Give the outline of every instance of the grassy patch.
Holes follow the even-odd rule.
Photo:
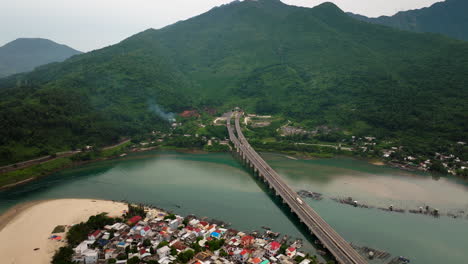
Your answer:
[[[119,146],[101,151],[100,154],[101,157],[110,157],[115,156],[120,154],[128,148],[132,143],[133,142],[129,141]]]
[[[65,226],[63,225],[59,225],[57,226],[53,229],[52,234],[58,233],[62,233],[65,232]]]
[[[67,157],[63,157],[65,158],[60,158],[26,168],[13,171],[0,175],[0,186],[4,186],[9,184],[13,184],[30,178],[34,178],[46,175],[58,169],[63,168],[72,164],[71,158]]]

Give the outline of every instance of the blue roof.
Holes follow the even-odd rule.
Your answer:
[[[220,237],[220,234],[217,232],[213,232],[212,231],[211,236],[216,237]]]
[[[119,245],[125,245],[125,243],[126,242],[122,241],[117,244]]]
[[[100,244],[102,246],[104,246],[110,242],[108,241],[110,240],[100,239],[98,240],[98,244]]]

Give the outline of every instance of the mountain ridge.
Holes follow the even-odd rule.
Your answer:
[[[0,77],[5,77],[9,75],[33,70],[35,67],[54,62],[60,62],[74,55],[77,55],[83,53],[65,45],[57,43],[47,39],[39,38],[19,38],[0,47]]]
[[[376,18],[372,18],[352,13],[347,14],[355,18],[366,22],[384,25],[404,30],[419,32],[434,33],[442,34],[453,38],[468,41],[468,16],[466,15],[468,12],[468,1],[462,0],[447,0],[435,3],[429,7],[399,12],[392,16],[381,16]]]
[[[310,129],[323,125],[336,128],[340,133],[361,136],[372,135],[410,147],[416,153],[442,148],[452,142],[465,140],[468,130],[467,101],[459,95],[466,93],[468,64],[468,43],[432,34],[406,32],[353,19],[333,4],[323,4],[314,8],[303,8],[263,0],[236,2],[222,6],[203,14],[158,30],[148,29],[109,47],[73,57],[63,62],[43,66],[30,73],[16,75],[0,80],[0,123],[8,129],[0,129],[0,155],[5,160],[15,161],[27,158],[29,153],[67,149],[83,145],[104,145],[121,137],[169,127],[165,120],[151,112],[149,103],[152,99],[164,110],[174,112],[195,108],[214,107],[222,111],[238,105],[249,111],[281,115]]]

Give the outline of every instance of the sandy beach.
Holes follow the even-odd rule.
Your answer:
[[[51,235],[55,227],[59,225],[73,225],[87,220],[90,216],[105,212],[112,216],[120,216],[123,210],[127,210],[127,204],[109,201],[86,199],[60,199],[56,200],[37,201],[26,203],[15,206],[0,216],[0,255],[2,259],[1,263],[10,264],[45,264],[50,263],[51,258],[56,250],[65,244],[61,242],[48,239]],[[57,235],[65,235],[62,233]]]

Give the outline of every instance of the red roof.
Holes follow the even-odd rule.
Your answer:
[[[242,237],[242,241],[247,242],[245,241],[249,241],[255,239],[251,236],[247,235]]]
[[[145,254],[146,253],[146,249],[142,248],[140,251],[140,254]]]
[[[253,263],[257,263],[256,264],[261,262],[262,260],[259,258],[253,258],[252,261]]]
[[[180,113],[180,116],[185,117],[199,117],[200,115],[197,110],[185,110],[184,112]]]
[[[186,226],[186,229],[192,231],[194,230],[194,228],[190,226]]]
[[[151,228],[148,226],[147,226],[143,229],[145,231],[149,231]]]
[[[275,241],[274,241],[270,243],[270,249],[272,250],[276,250],[280,248],[281,246],[281,244]]]
[[[201,229],[200,228],[196,228],[195,230],[197,233],[201,231]]]
[[[179,250],[181,250],[181,251],[186,249],[188,247],[186,246],[180,241],[179,241],[177,242],[174,244],[173,243],[173,247]]]
[[[293,247],[290,247],[289,246],[288,251],[293,252],[297,249]]]
[[[133,223],[134,224],[140,221],[142,218],[141,216],[136,216],[132,217],[130,220],[129,218],[129,222]]]
[[[248,253],[248,251],[244,249],[240,254],[242,255],[246,255],[244,254]]]
[[[203,226],[207,226],[208,224],[208,222],[204,221],[200,221],[200,224]]]
[[[92,236],[96,237],[102,232],[99,230],[94,231],[92,234],[88,235],[90,236]]]

